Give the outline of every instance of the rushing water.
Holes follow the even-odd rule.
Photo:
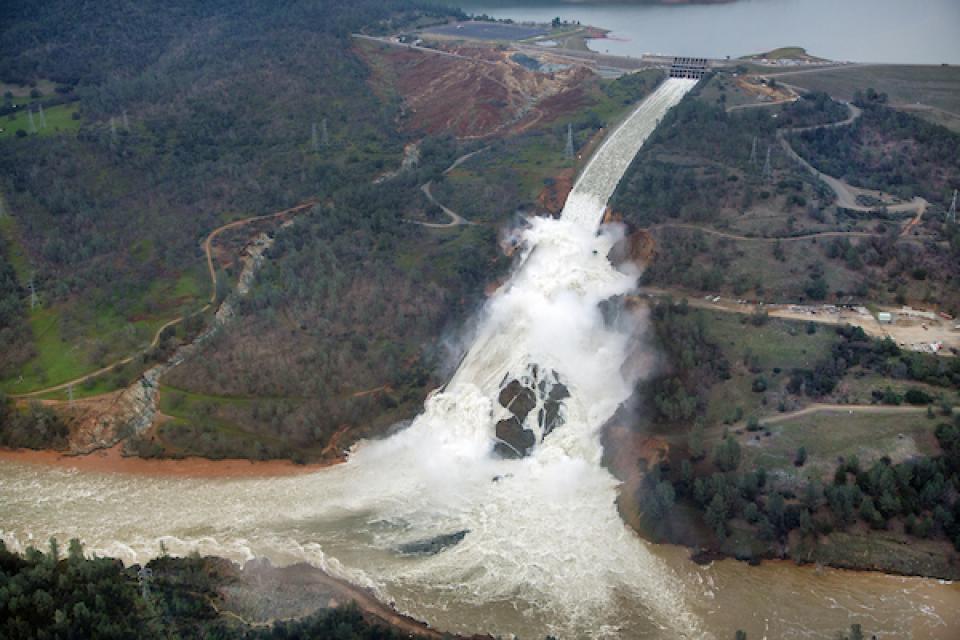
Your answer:
[[[595,41],[590,47],[601,52],[634,56],[652,53],[720,58],[742,56],[784,46],[803,46],[812,54],[837,60],[925,64],[960,63],[960,3],[956,0],[923,0],[916,2],[901,0],[742,0],[727,4],[695,4],[662,6],[624,2],[583,2],[556,0],[448,0],[469,13],[490,15],[522,21],[548,22],[555,17],[609,29],[615,39]]]
[[[443,629],[465,632],[515,633],[534,640],[552,632],[560,637],[729,638],[738,627],[757,637],[829,637],[854,621],[894,637],[947,638],[960,624],[960,592],[935,581],[795,568],[785,563],[755,568],[729,561],[702,568],[690,562],[684,549],[648,545],[623,525],[615,506],[617,481],[600,465],[599,428],[625,399],[644,368],[628,355],[643,324],[604,320],[597,304],[632,287],[636,275],[615,270],[606,258],[617,233],[597,230],[606,202],[633,156],[660,117],[688,92],[694,81],[669,79],[605,143],[580,177],[561,218],[532,220],[521,267],[484,310],[470,348],[450,384],[428,399],[424,411],[408,428],[388,439],[362,444],[345,464],[311,475],[284,478],[199,480],[88,473],[14,463],[0,464],[0,536],[16,546],[78,536],[94,552],[138,562],[157,554],[162,541],[172,553],[202,552],[241,560],[264,556],[279,564],[306,561],[370,589],[402,610]],[[556,383],[569,391],[560,414],[563,423],[547,434],[532,410],[526,422],[539,442],[529,457],[508,461],[492,455],[494,424],[508,412],[497,400],[502,386],[513,378],[537,387],[540,406]],[[433,555],[404,554],[404,546],[466,531],[451,547]]]

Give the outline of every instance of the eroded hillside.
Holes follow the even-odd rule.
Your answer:
[[[512,53],[489,47],[457,46],[441,52],[364,42],[357,47],[373,71],[371,81],[375,87],[389,87],[402,98],[401,128],[406,131],[434,134],[451,133],[460,138],[474,138],[513,133],[524,130],[541,121],[549,121],[573,112],[586,102],[583,84],[592,75],[586,68],[573,66],[550,73],[533,71],[515,60]]]

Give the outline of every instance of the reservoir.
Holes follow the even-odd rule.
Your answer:
[[[590,47],[598,52],[637,57],[647,53],[720,58],[734,58],[786,46],[802,46],[812,55],[843,61],[927,64],[960,64],[960,3],[955,0],[924,0],[917,2],[889,0],[737,0],[728,3],[659,5],[624,2],[565,2],[554,0],[449,0],[469,13],[523,21],[549,22],[556,17],[610,30],[612,39],[591,41]]]

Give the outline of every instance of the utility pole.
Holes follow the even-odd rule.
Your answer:
[[[565,157],[569,160],[573,160],[575,152],[574,145],[572,129],[572,122],[568,126],[567,137],[565,151]]]
[[[957,205],[958,194],[958,190],[954,189],[952,200],[947,215],[947,221],[950,223],[956,223]]]
[[[129,126],[129,122],[127,113],[125,109],[122,112],[122,119],[123,125],[125,130],[129,132],[130,127]]]
[[[109,122],[110,126],[111,138],[111,143],[115,143],[117,135],[116,130],[116,126],[115,119],[112,115]]]
[[[330,145],[330,138],[328,129],[327,118],[324,118],[322,121],[321,142],[322,146],[326,147]]]
[[[311,128],[311,147],[314,152],[317,152],[319,149],[319,141],[318,136],[317,125],[314,121]]]
[[[28,105],[27,109],[29,124],[29,133],[36,133],[37,131],[33,116],[32,110]]]
[[[768,145],[765,162],[763,168],[762,174],[764,179],[770,179],[772,175],[771,155],[772,147]]]
[[[46,122],[42,104],[38,104],[39,109],[40,125],[41,130],[46,128]]]
[[[74,403],[74,397],[73,386],[71,383],[67,388],[67,392],[68,402],[71,407]]]

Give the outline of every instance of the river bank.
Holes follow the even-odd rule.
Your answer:
[[[641,538],[653,544],[675,546],[686,549],[692,562],[707,564],[716,560],[737,561],[752,565],[771,562],[784,562],[858,572],[874,572],[885,575],[960,581],[960,560],[952,544],[946,540],[922,539],[907,535],[900,524],[876,531],[860,521],[845,529],[805,536],[793,529],[785,539],[763,540],[752,525],[741,519],[731,519],[729,535],[720,541],[703,522],[703,515],[691,505],[679,500],[663,518],[652,518],[643,508],[652,498],[643,495],[645,474],[655,466],[679,468],[683,460],[678,447],[674,447],[669,436],[653,436],[629,428],[623,415],[619,415],[604,431],[605,465],[621,483],[617,499],[617,507],[623,521]]]
[[[96,473],[105,473],[178,478],[262,478],[292,476],[313,473],[345,461],[344,458],[319,463],[299,464],[289,460],[270,460],[228,459],[218,460],[196,457],[186,457],[181,459],[165,458],[146,458],[124,455],[122,443],[112,447],[83,454],[72,454],[49,450],[11,449],[0,448],[0,462],[10,462]]]

